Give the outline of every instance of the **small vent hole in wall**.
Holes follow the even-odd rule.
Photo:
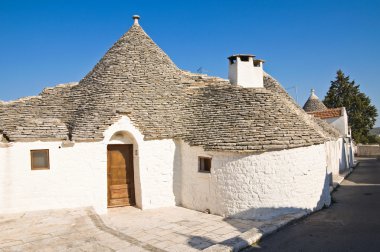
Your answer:
[[[249,61],[249,57],[247,56],[240,56],[241,61],[248,62]]]
[[[198,171],[201,172],[206,173],[210,173],[211,169],[211,161],[212,159],[208,157],[199,157]]]

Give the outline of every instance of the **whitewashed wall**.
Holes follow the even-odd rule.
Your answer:
[[[350,155],[349,146],[345,145],[343,138],[339,138],[338,140],[334,141],[330,141],[325,143],[326,153],[326,158],[328,169],[329,172],[333,175],[338,175],[350,167],[349,156]]]
[[[70,208],[88,206],[93,206],[98,213],[105,213],[107,209],[107,144],[130,143],[134,144],[135,186],[137,206],[142,209],[175,205],[175,199],[173,191],[173,180],[175,153],[175,144],[173,140],[166,140],[144,141],[142,136],[127,117],[123,117],[104,133],[104,142],[76,143],[72,146],[62,147],[62,142],[30,142],[26,143],[20,142],[10,144],[10,147],[0,147],[0,212],[14,212],[60,208]],[[31,170],[30,149],[49,149],[50,159],[50,170]]]
[[[177,188],[181,191],[175,193],[181,196],[181,205],[188,208],[203,211],[209,209],[211,213],[222,214],[220,203],[216,197],[216,186],[214,176],[215,162],[215,158],[212,153],[203,151],[203,148],[199,147],[191,147],[186,143],[180,141],[179,145],[181,149],[181,162],[182,166],[181,171],[181,185]],[[212,173],[202,173],[198,172],[198,156],[207,157],[212,157]]]
[[[204,152],[200,147],[191,147],[182,141],[182,186],[181,190],[182,200],[182,205],[189,208],[204,211],[209,208],[212,213],[243,218],[265,219],[282,214],[302,210],[312,211],[330,204],[329,181],[326,175],[326,156],[324,144],[287,150],[264,153],[257,155],[237,154],[218,152]],[[212,156],[212,172],[208,174],[198,173],[198,156]]]
[[[179,205],[204,212],[208,208],[212,213],[227,216],[262,219],[300,210],[315,210],[330,203],[329,186],[326,168],[328,156],[325,151],[329,149],[324,144],[287,150],[271,152],[256,155],[221,152],[206,152],[200,147],[192,147],[180,140],[164,140],[144,141],[143,136],[133,125],[128,117],[123,117],[105,131],[103,142],[76,143],[72,146],[63,147],[61,142],[12,143],[10,147],[0,149],[0,212],[15,212],[42,209],[63,208],[93,206],[100,214],[107,211],[107,144],[134,144],[134,162],[136,198],[137,206],[143,209]],[[50,170],[30,171],[30,149],[50,149]],[[212,158],[212,170],[210,174],[198,172],[198,156],[208,156]],[[340,143],[335,143],[329,146],[335,150],[336,158],[331,157],[332,164],[339,154],[336,146]]]
[[[106,168],[106,150],[101,143],[78,143],[71,147],[61,147],[61,142],[36,142],[24,143],[18,142],[7,148],[0,148],[4,155],[0,168],[1,172],[0,181],[0,212],[17,212],[43,209],[66,208],[89,206],[93,206],[98,212],[104,212],[106,204],[106,187],[107,179],[105,170]],[[49,149],[50,163],[50,170],[31,170],[30,149]]]

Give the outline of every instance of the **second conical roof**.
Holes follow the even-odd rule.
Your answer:
[[[311,90],[311,94],[310,96],[304,105],[303,108],[306,112],[310,112],[321,111],[325,110],[328,108],[319,100],[318,96],[315,95],[315,93],[314,89]]]

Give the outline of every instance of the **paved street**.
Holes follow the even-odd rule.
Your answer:
[[[223,217],[191,210],[179,207],[174,207],[146,210],[142,211],[134,207],[110,208],[106,215],[98,215],[90,208],[39,211],[16,214],[0,215],[0,251],[53,251],[116,251],[120,252],[125,251],[198,251],[217,244],[226,245],[241,241],[240,235],[253,229],[262,228],[273,228],[270,222],[259,222],[247,220],[231,219],[224,219]],[[278,224],[293,218],[290,214],[287,218],[283,217],[277,220]]]
[[[380,161],[375,159],[363,159],[359,165],[354,171],[341,185],[333,194],[333,198],[335,202],[330,208],[320,211],[265,238],[255,247],[245,250],[245,252],[258,250],[263,251],[380,251]]]

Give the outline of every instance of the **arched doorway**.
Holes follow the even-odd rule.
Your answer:
[[[108,207],[131,206],[136,204],[135,192],[134,169],[134,157],[133,153],[134,147],[132,142],[128,141],[126,134],[122,132],[119,132],[114,134],[110,142],[107,146],[107,171]]]

